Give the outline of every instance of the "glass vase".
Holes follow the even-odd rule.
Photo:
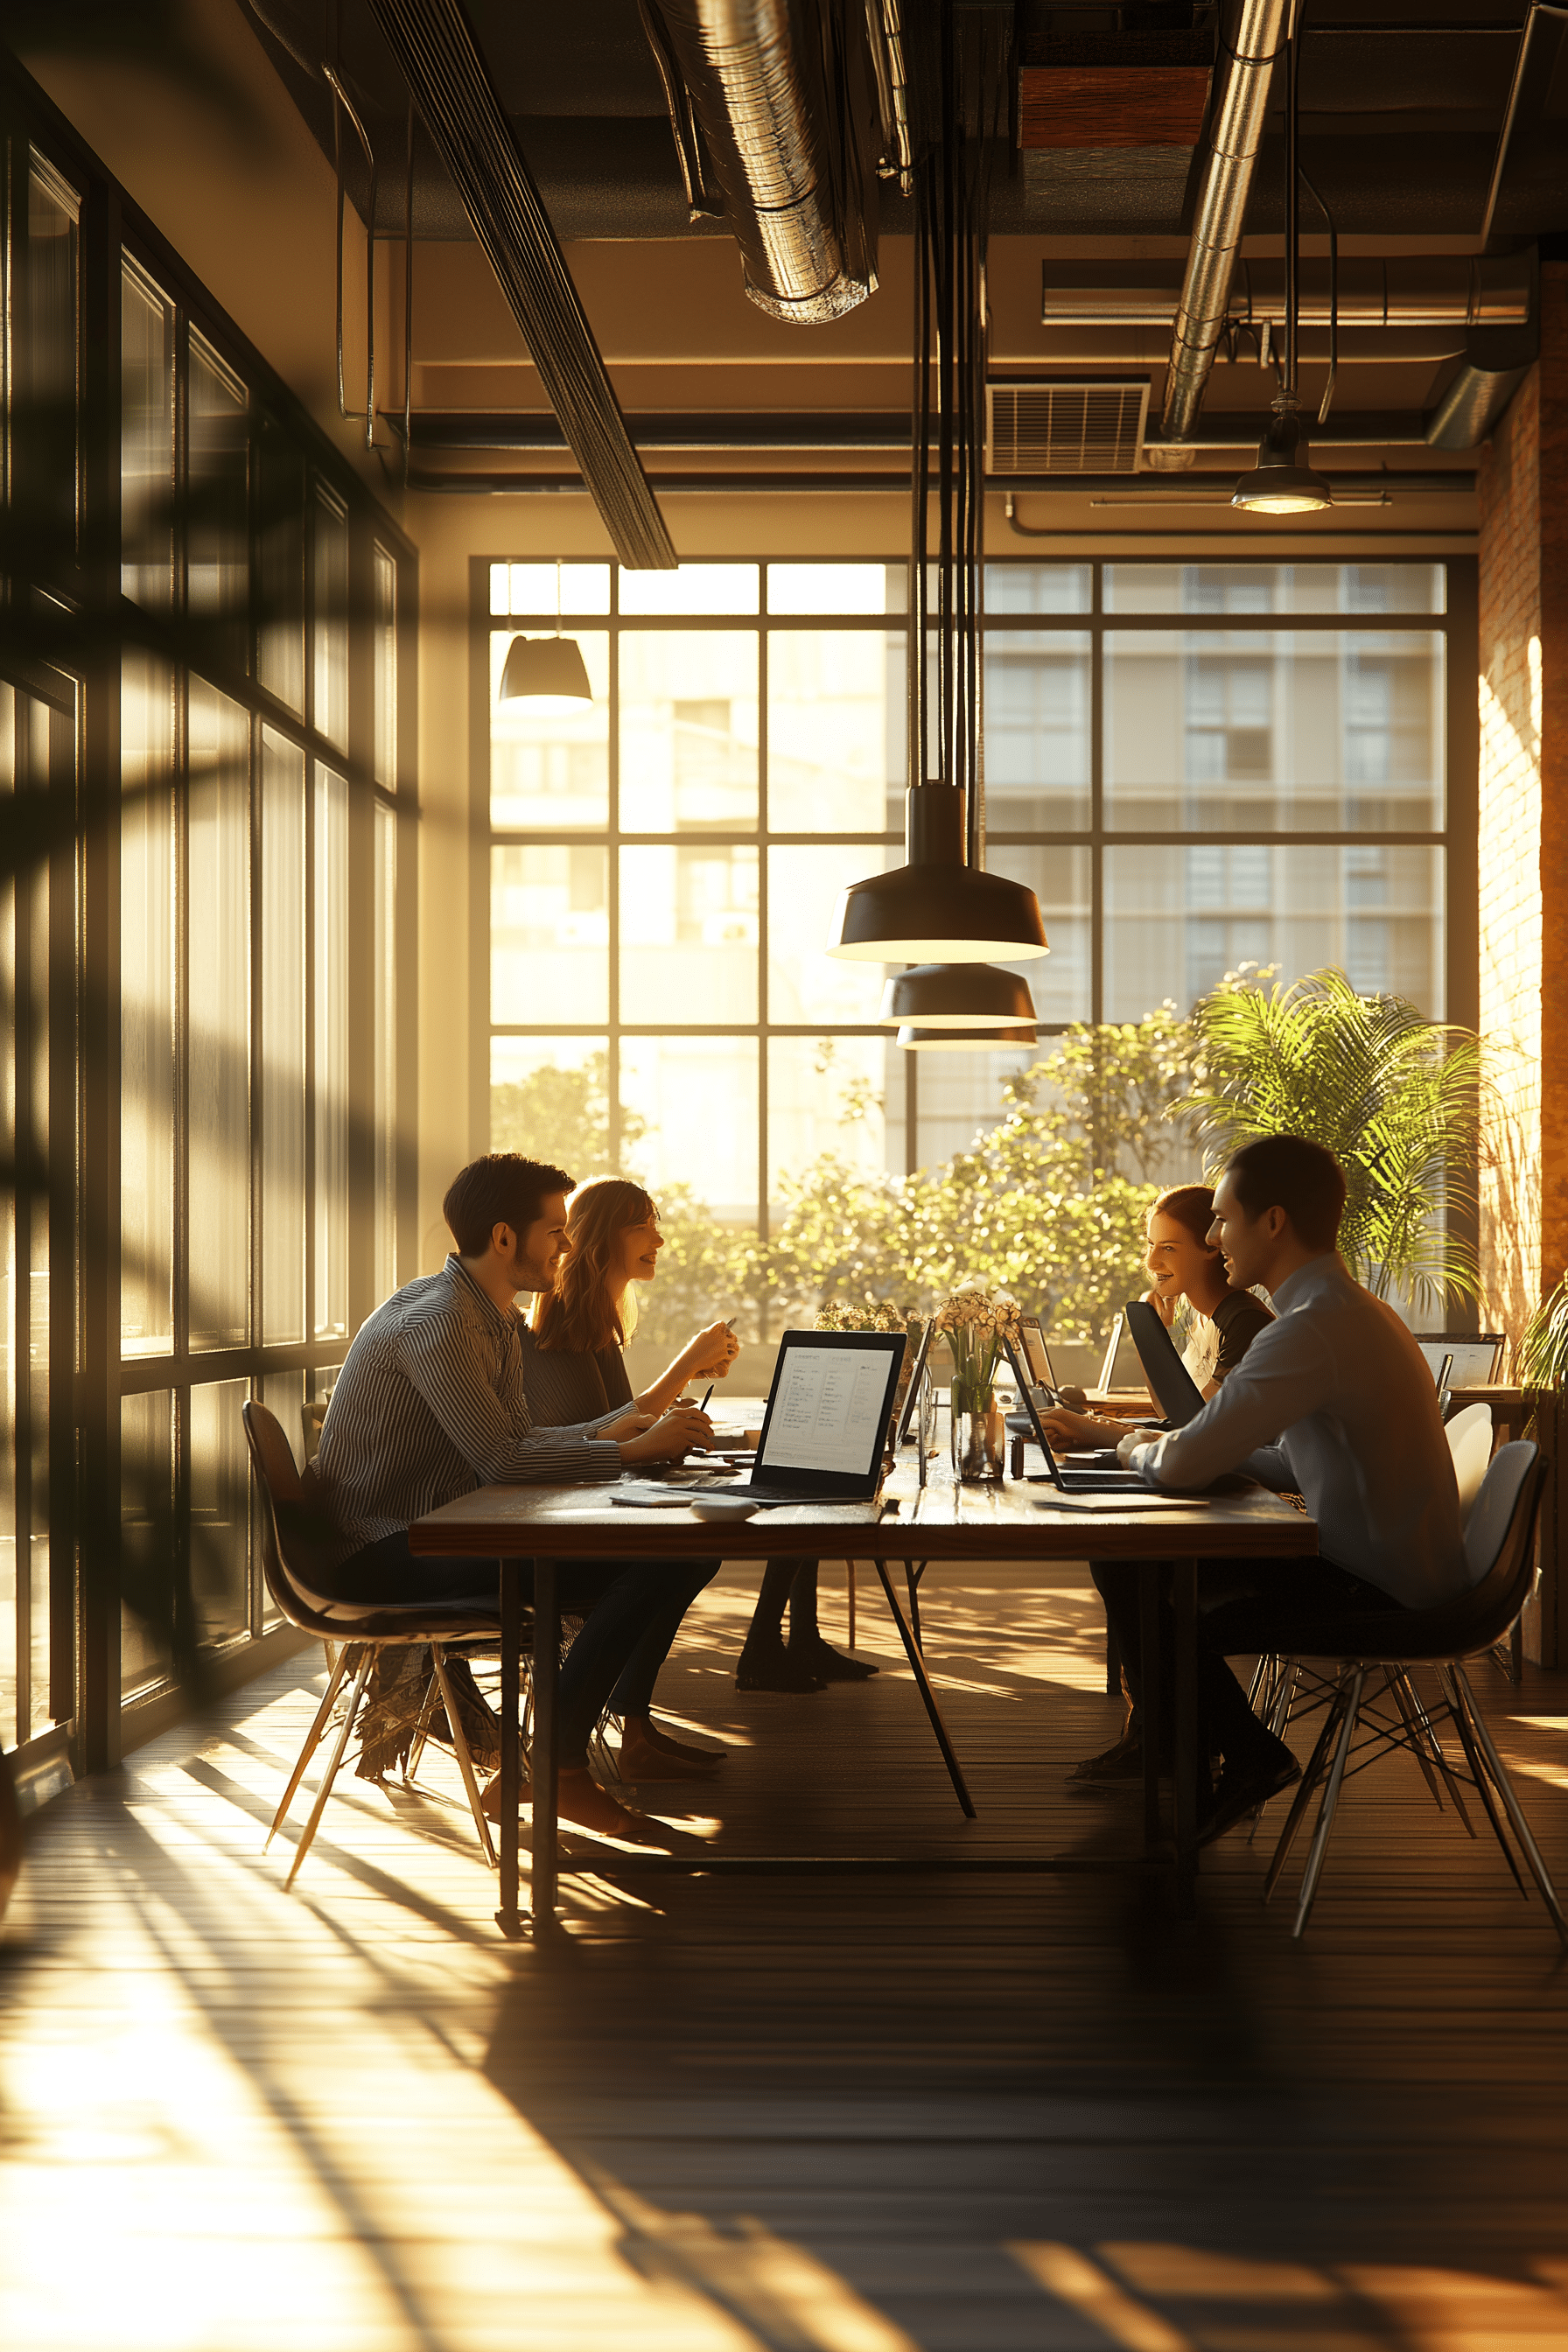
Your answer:
[[[992,1392],[963,1404],[954,1398],[951,1410],[951,1444],[953,1475],[958,1483],[984,1484],[1000,1483],[1004,1479],[1006,1436],[1005,1415]]]

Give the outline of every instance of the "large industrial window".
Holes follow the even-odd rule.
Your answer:
[[[722,1221],[766,1230],[790,1177],[829,1152],[849,1166],[902,1171],[944,1160],[999,1114],[1001,1080],[1032,1055],[905,1055],[875,1023],[883,971],[826,954],[838,891],[879,865],[902,862],[906,572],[897,563],[691,563],[672,575],[534,562],[477,567],[489,703],[490,1087],[494,1141],[562,1152],[574,1171],[626,1163],[662,1191],[683,1186]],[[1133,1020],[1169,999],[1182,1008],[1241,963],[1274,965],[1284,978],[1338,964],[1365,991],[1398,991],[1432,1015],[1464,1016],[1446,977],[1449,567],[1428,562],[1112,563],[1016,562],[987,565],[984,669],[986,864],[1037,890],[1053,952],[1026,965],[1044,1035],[1080,1020]],[[560,622],[583,648],[594,701],[550,708],[497,697],[510,635],[552,633]]]
[[[156,1702],[178,1669],[230,1670],[274,1622],[261,1577],[239,1406],[261,1397],[301,1451],[303,1403],[331,1377],[360,1319],[409,1266],[412,1156],[398,1137],[413,1046],[411,869],[413,551],[268,370],[89,158],[42,147],[19,79],[3,92],[5,437],[10,615],[0,655],[0,785],[13,847],[0,899],[0,965],[10,1001],[5,1069],[4,1321],[5,1431],[0,1454],[0,1745],[75,1722],[79,1765],[113,1753],[119,1708]],[[117,245],[83,235],[94,213],[122,224]]]

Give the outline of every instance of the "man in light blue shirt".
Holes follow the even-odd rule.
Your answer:
[[[1217,1183],[1211,1238],[1221,1249],[1233,1288],[1266,1287],[1277,1316],[1205,1408],[1184,1428],[1153,1437],[1134,1431],[1118,1449],[1157,1491],[1201,1490],[1234,1470],[1277,1489],[1300,1492],[1319,1528],[1322,1554],[1315,1560],[1215,1561],[1200,1567],[1198,1656],[1199,1755],[1221,1754],[1225,1767],[1212,1797],[1199,1789],[1200,1838],[1215,1838],[1300,1775],[1295,1757],[1254,1716],[1223,1654],[1226,1632],[1214,1613],[1227,1602],[1247,1601],[1247,1647],[1275,1647],[1269,1630],[1308,1618],[1433,1607],[1456,1597],[1468,1586],[1455,1476],[1430,1373],[1411,1334],[1391,1308],[1353,1280],[1334,1247],[1345,1195],[1343,1173],[1331,1152],[1300,1138],[1275,1135],[1240,1148]],[[1094,1570],[1126,1660],[1136,1661],[1139,1643],[1136,1572],[1123,1563],[1104,1563]]]

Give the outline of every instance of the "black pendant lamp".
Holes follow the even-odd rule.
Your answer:
[[[1286,323],[1284,379],[1273,404],[1274,415],[1259,447],[1256,469],[1239,478],[1233,494],[1232,505],[1254,513],[1286,515],[1322,510],[1333,503],[1331,485],[1310,467],[1309,447],[1298,409],[1299,238],[1298,80],[1300,41],[1299,28],[1287,43]]]
[[[920,964],[887,981],[878,1021],[884,1027],[967,1030],[1004,1024],[1033,1024],[1036,1012],[1027,982],[1018,974],[991,964]]]
[[[1032,889],[983,870],[980,628],[983,582],[984,336],[984,300],[986,141],[966,141],[962,128],[952,0],[942,0],[940,135],[929,141],[916,172],[912,508],[908,610],[909,787],[906,795],[906,864],[851,886],[842,896],[830,954],[871,961],[956,966],[1033,958],[1049,951],[1039,905]],[[938,661],[936,776],[933,780],[927,676],[928,633],[934,634]],[[933,328],[937,382],[938,468],[933,484],[931,446]],[[940,534],[934,558],[930,548],[930,504],[935,489]],[[935,628],[930,631],[930,582],[934,571],[937,589]]]
[[[910,1025],[900,1028],[896,1042],[900,1048],[910,1051],[980,1051],[1016,1047],[1032,1048],[1037,1045],[1037,1032],[1032,1024],[963,1032]]]
[[[557,561],[557,620],[554,636],[541,638],[515,635],[509,648],[498,692],[499,700],[527,698],[543,706],[546,711],[594,698],[578,641],[563,636],[561,625],[562,566]]]

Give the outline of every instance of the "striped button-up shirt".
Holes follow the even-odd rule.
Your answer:
[[[350,1551],[405,1529],[417,1517],[484,1484],[614,1481],[623,1469],[617,1443],[595,1434],[606,1422],[623,1417],[624,1406],[586,1423],[535,1429],[523,1380],[521,1318],[498,1306],[452,1254],[440,1273],[417,1278],[401,1288],[367,1319],[351,1347],[328,1407],[314,1469],[316,1492]]]

